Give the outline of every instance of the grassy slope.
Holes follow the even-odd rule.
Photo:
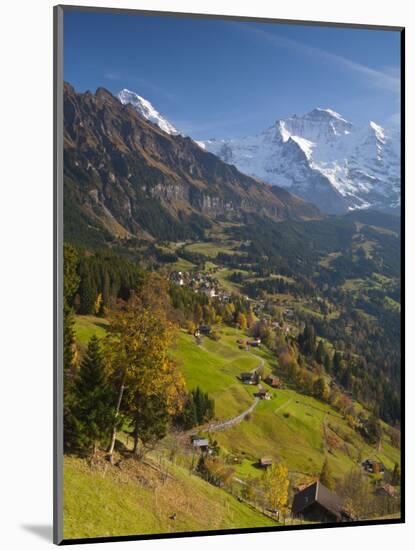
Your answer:
[[[100,338],[105,336],[106,328],[109,322],[105,319],[91,315],[84,315],[86,316],[77,315],[75,319],[75,335],[77,343],[82,347],[86,347],[90,338],[94,335]]]
[[[207,242],[199,242],[186,245],[185,249],[190,252],[201,254],[209,258],[215,258],[219,253],[234,254],[240,254],[240,252],[236,251],[234,247],[238,244],[233,241],[222,241],[220,242],[211,241]]]
[[[311,397],[300,394],[292,389],[272,390],[273,400],[260,402],[249,420],[215,435],[222,447],[235,454],[250,458],[239,467],[239,474],[254,475],[260,473],[251,464],[262,455],[270,455],[285,462],[291,471],[313,475],[319,472],[327,452],[325,433],[339,442],[339,448],[334,448],[329,458],[335,476],[340,477],[357,465],[359,450],[364,457],[375,456],[384,462],[386,467],[392,469],[395,461],[399,462],[399,451],[391,447],[385,435],[380,453],[366,445],[361,437],[349,427],[341,415],[330,406]],[[251,369],[258,365],[258,356],[263,358],[266,372],[272,369],[278,372],[278,367],[269,352],[264,348],[255,350],[255,355],[239,350],[235,341],[243,335],[240,331],[226,327],[219,343],[205,337],[202,348],[196,344],[193,337],[181,333],[174,355],[181,361],[184,374],[189,387],[199,386],[216,398],[216,416],[224,418],[237,414],[251,404],[255,388],[242,385],[235,377],[242,371]]]
[[[360,436],[348,426],[344,419],[330,406],[315,399],[298,393],[292,389],[272,390],[273,400],[259,402],[250,420],[217,434],[218,442],[227,450],[250,457],[249,464],[262,455],[270,455],[285,462],[291,471],[313,474],[320,470],[327,448],[325,443],[324,424],[330,436],[337,437],[328,426],[332,426],[337,433],[341,447],[328,454],[334,474],[340,476],[356,465],[359,449],[364,458],[371,456],[378,457],[390,469],[400,460],[399,451],[391,446],[386,435],[383,440],[381,453],[366,445]],[[268,349],[260,348],[251,353],[239,349],[236,340],[244,336],[242,332],[234,328],[224,327],[221,332],[221,339],[217,342],[205,337],[199,347],[193,337],[183,332],[179,332],[173,354],[179,361],[189,389],[199,386],[215,398],[217,418],[232,417],[247,409],[252,402],[255,388],[241,384],[237,377],[240,372],[254,369],[263,359],[266,372],[273,371],[278,373],[278,366]],[[75,328],[79,342],[84,346],[92,335],[102,336],[105,332],[105,320],[91,316],[77,316]],[[255,468],[242,465],[243,473],[258,474]]]
[[[249,407],[253,399],[252,395],[253,389],[240,383],[236,377],[242,372],[252,370],[260,364],[259,356],[238,349],[236,341],[243,334],[239,331],[227,327],[222,330],[222,337],[220,341],[215,342],[208,338],[204,338],[201,346],[197,345],[193,337],[183,332],[179,333],[174,352],[174,356],[180,362],[189,389],[199,386],[215,398],[215,408],[216,416],[220,418],[227,418],[238,414]]]
[[[357,465],[360,452],[360,458],[378,457],[389,470],[400,460],[399,451],[391,446],[387,436],[383,438],[381,452],[369,447],[357,433],[350,428],[340,414],[328,405],[288,388],[280,390],[271,390],[273,397],[270,401],[261,401],[249,419],[232,428],[214,434],[222,449],[242,458],[242,463],[234,466],[240,478],[262,474],[254,465],[259,457],[269,455],[286,463],[292,476],[313,475],[318,474],[328,450],[326,435],[336,438],[339,444],[328,455],[334,477],[341,477]],[[240,372],[253,369],[263,360],[266,374],[272,370],[281,376],[275,360],[267,349],[260,348],[251,353],[239,349],[236,340],[244,336],[242,332],[234,328],[224,327],[221,331],[221,339],[217,342],[205,337],[201,346],[196,344],[195,338],[181,331],[178,335],[176,345],[172,352],[179,361],[189,389],[198,386],[215,398],[217,418],[227,418],[237,415],[251,405],[256,388],[242,384],[236,377]],[[82,470],[80,464],[70,463],[65,495],[85,493],[87,503],[109,491],[118,494],[112,506],[103,495],[104,505],[99,513],[86,514],[96,525],[93,529],[106,529],[113,525],[116,533],[139,532],[149,528],[153,532],[168,529],[168,524],[160,527],[160,521],[145,497],[145,491],[139,504],[134,500],[143,488],[115,487],[113,481],[97,479],[91,485],[88,480],[90,472]],[[89,316],[76,318],[76,333],[81,344],[85,344],[88,338],[94,333],[101,337],[105,331],[102,319]],[[200,487],[201,492],[214,490],[215,495],[226,495],[194,476],[189,477],[184,469],[177,473],[183,476],[184,487]],[[110,523],[120,504],[121,492],[129,515],[126,519],[118,518],[116,523]],[[71,508],[69,499],[67,517],[75,530],[78,521],[76,503]],[[183,530],[209,528],[195,523],[189,517]],[[140,511],[140,519],[133,518],[135,508]],[[82,523],[90,534],[91,525]],[[235,524],[231,522],[225,525],[230,528]],[[206,502],[206,509],[214,504]],[[181,526],[175,523],[174,530]]]
[[[195,475],[189,476],[188,472],[179,466],[169,465],[169,472],[176,478],[163,484],[159,482],[152,488],[144,488],[133,475],[129,475],[115,468],[109,468],[107,472],[90,469],[84,461],[71,457],[65,457],[64,474],[64,538],[115,536],[187,531],[269,526],[276,523],[237,500],[224,491],[211,485]],[[174,522],[169,518],[174,512],[178,515]]]

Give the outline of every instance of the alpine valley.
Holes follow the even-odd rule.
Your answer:
[[[64,311],[63,317],[64,375],[64,537],[69,539],[253,528],[400,518],[401,351],[400,346],[400,218],[392,213],[399,208],[399,155],[396,136],[373,123],[360,130],[331,110],[316,109],[307,115],[280,121],[257,137],[197,142],[185,136],[145,98],[125,89],[116,96],[103,88],[79,94],[68,82],[64,87]],[[311,506],[298,506],[309,495]]]

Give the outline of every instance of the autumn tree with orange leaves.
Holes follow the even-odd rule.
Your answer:
[[[133,427],[134,451],[139,453],[139,447],[163,436],[166,430],[168,418],[181,411],[185,395],[185,382],[176,364],[169,354],[169,348],[175,335],[175,326],[171,320],[171,309],[168,291],[168,281],[158,274],[150,273],[127,303],[120,304],[110,317],[109,328],[104,347],[110,376],[117,388],[116,412],[109,449],[109,458],[112,459],[117,432],[120,422],[120,414]],[[148,422],[148,417],[153,418],[153,422]]]

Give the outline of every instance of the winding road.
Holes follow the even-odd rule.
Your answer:
[[[238,415],[229,419],[210,424],[202,429],[210,433],[211,433],[223,430],[231,427],[238,424],[248,416],[255,408],[260,400],[258,397],[256,397],[250,407]],[[251,372],[255,372],[260,369],[264,367],[264,360],[253,354],[252,354],[260,360],[260,364],[258,366],[251,370]],[[193,433],[197,433],[201,427],[199,427],[192,431]]]

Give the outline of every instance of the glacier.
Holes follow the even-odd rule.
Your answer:
[[[275,124],[256,135],[235,139],[211,139],[202,141],[203,147],[228,163],[233,164],[241,171],[268,183],[281,186],[314,203],[327,213],[339,213],[352,210],[369,208],[398,213],[400,202],[400,140],[399,131],[386,129],[372,121],[362,127],[356,126],[332,109],[317,108],[302,116],[294,115],[284,120],[277,120]]]

